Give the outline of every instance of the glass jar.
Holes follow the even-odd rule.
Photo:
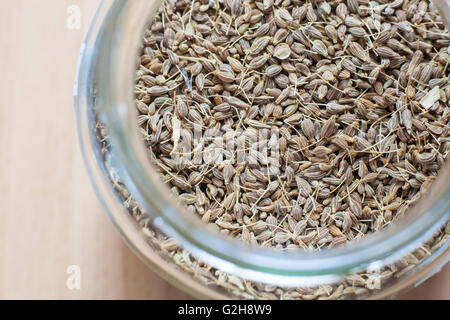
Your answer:
[[[97,194],[111,220],[127,243],[148,266],[176,286],[199,298],[219,299],[223,298],[318,299],[390,298],[417,284],[438,271],[449,260],[450,166],[443,168],[427,195],[405,215],[386,229],[345,245],[316,252],[294,251],[285,252],[253,247],[221,235],[198,220],[176,201],[149,162],[138,132],[133,93],[136,62],[143,33],[161,2],[144,0],[124,1],[102,1],[82,47],[75,89],[75,106],[80,142],[89,176]],[[447,2],[441,2],[441,10],[448,10]]]

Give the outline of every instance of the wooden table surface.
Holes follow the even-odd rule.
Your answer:
[[[72,90],[80,44],[100,0],[0,0],[0,38],[2,42],[0,53],[1,76],[0,81],[0,174],[0,299],[173,299],[189,297],[160,278],[150,270],[126,247],[104,213],[91,187],[81,157],[77,139],[72,101]],[[446,266],[443,271],[406,295],[406,298],[441,298],[450,299],[450,267]],[[81,290],[69,290],[66,285],[68,275],[65,270],[71,265],[78,265],[81,269]],[[67,9],[71,4],[80,7],[81,20],[80,29],[70,30],[67,26]]]

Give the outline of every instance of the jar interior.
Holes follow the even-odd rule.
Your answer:
[[[254,247],[223,235],[205,225],[184,208],[171,193],[170,189],[162,182],[158,173],[148,160],[149,156],[137,129],[138,125],[133,93],[134,78],[142,34],[159,6],[159,2],[139,1],[129,2],[114,1],[102,28],[101,36],[97,40],[96,62],[94,75],[97,86],[95,116],[91,115],[91,126],[95,127],[95,118],[103,123],[111,139],[112,149],[111,153],[120,176],[131,193],[152,217],[152,223],[197,257],[218,269],[252,280],[259,280],[263,279],[269,283],[292,286],[301,285],[305,286],[337,281],[341,276],[367,268],[378,268],[396,260],[420,246],[442,227],[448,221],[450,209],[450,191],[449,186],[450,170],[448,161],[428,191],[417,204],[399,219],[382,231],[364,236],[363,239],[337,247],[314,252],[281,252],[275,249]]]

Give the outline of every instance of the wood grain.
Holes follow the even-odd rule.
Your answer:
[[[72,90],[80,44],[100,0],[0,0],[0,36],[2,40],[0,90],[0,188],[0,299],[172,299],[189,297],[162,280],[144,265],[124,244],[105,215],[91,188],[80,153],[77,139],[72,101]],[[450,298],[449,282],[450,270],[447,266],[440,274],[409,294],[408,298]],[[66,268],[70,265],[81,266],[82,290],[68,290],[66,286]],[[81,30],[70,30],[66,29],[67,7],[74,4],[81,8]]]

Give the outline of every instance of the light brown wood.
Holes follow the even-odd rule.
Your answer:
[[[175,289],[146,268],[125,245],[104,213],[92,189],[83,164],[77,139],[72,101],[73,86],[80,44],[100,1],[23,0],[19,1],[0,1],[0,36],[2,40],[1,61],[0,143],[2,149],[0,163],[0,298],[119,298],[156,299],[185,298],[189,297]],[[82,286],[80,291],[71,291],[66,288],[66,268],[70,265],[80,265]],[[81,30],[71,30],[66,29],[66,8],[74,3],[81,8]]]
[[[157,299],[190,298],[153,273],[126,247],[104,213],[91,187],[81,157],[77,139],[72,101],[72,90],[80,44],[100,0],[1,0],[0,5],[0,38],[2,42],[0,53],[1,72],[0,83],[0,227],[0,299],[79,299]],[[443,272],[407,296],[418,298],[450,298],[450,267]],[[66,29],[66,8],[73,3],[81,8],[81,30],[71,30]],[[81,290],[68,290],[66,286],[66,268],[70,265],[81,266]]]

